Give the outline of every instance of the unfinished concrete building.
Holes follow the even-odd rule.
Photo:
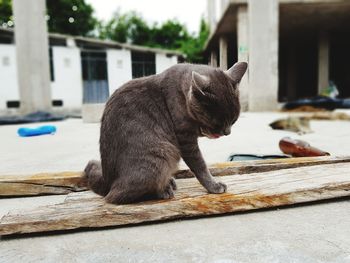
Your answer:
[[[52,33],[48,35],[45,14],[45,0],[13,0],[16,25],[15,30],[0,27],[0,114],[32,113],[38,110],[52,111],[79,112],[93,112],[101,113],[104,104],[110,95],[120,86],[131,79],[149,75],[159,73],[182,60],[184,56],[180,52],[134,45],[112,41],[106,41],[90,38]]]
[[[223,0],[219,1],[208,0],[208,15],[211,28],[211,34],[206,45],[206,54],[211,65],[226,69],[238,61],[246,61],[250,64],[248,73],[241,83],[241,98],[243,106],[246,110],[257,111],[274,110],[278,108],[279,103],[307,97],[317,96],[321,90],[328,87],[330,79],[334,82],[338,88],[341,97],[350,97],[350,0]]]

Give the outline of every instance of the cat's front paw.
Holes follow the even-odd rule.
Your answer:
[[[223,193],[227,191],[227,187],[226,184],[219,182],[213,182],[207,189],[209,193],[218,194]]]

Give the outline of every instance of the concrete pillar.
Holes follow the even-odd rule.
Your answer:
[[[217,54],[215,50],[213,50],[211,51],[210,60],[210,66],[215,67],[219,66],[218,65]]]
[[[228,45],[227,38],[225,37],[220,37],[219,43],[219,47],[220,59],[219,58],[220,64],[220,68],[223,70],[227,70],[227,61],[228,57],[227,52]]]
[[[45,0],[13,0],[13,9],[15,21],[15,35],[17,62],[18,80],[21,104],[21,112],[26,113],[41,110],[51,110],[51,93],[50,82],[49,59],[49,51],[47,27],[45,16],[46,10]]]
[[[213,33],[215,29],[217,20],[216,19],[216,0],[207,0],[207,7],[208,17],[208,21],[210,32],[211,33]]]
[[[237,11],[237,33],[238,61],[243,62],[248,62],[248,71],[243,77],[239,86],[240,94],[240,98],[241,108],[244,112],[248,110],[248,96],[249,92],[248,88],[249,88],[248,84],[249,74],[249,53],[248,46],[249,48],[248,23],[248,10],[247,6],[240,6]]]
[[[248,0],[249,32],[249,110],[254,111],[265,111],[276,110],[278,106],[278,49],[279,11],[279,7],[278,0]]]
[[[320,94],[321,93],[323,89],[327,88],[329,84],[329,36],[327,33],[323,32],[319,34],[319,38],[318,47],[319,45],[318,54],[318,94]]]

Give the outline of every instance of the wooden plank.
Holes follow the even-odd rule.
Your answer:
[[[119,205],[105,204],[104,199],[89,191],[69,194],[64,202],[60,204],[50,205],[31,210],[10,213],[2,218],[0,222],[0,235],[4,235],[65,230],[83,228],[94,228],[110,226],[118,226],[165,220],[227,213],[300,203],[339,197],[350,196],[350,163],[339,163],[272,171],[268,172],[226,176],[219,179],[228,185],[228,192],[220,195],[207,194],[196,179],[183,179],[177,180],[179,189],[176,193],[175,198],[171,200],[152,201],[127,205]]]
[[[63,172],[61,173],[43,173],[27,176],[18,176],[14,175],[0,176],[0,196],[31,196],[53,194],[67,194],[73,192],[83,191],[87,190],[85,183],[82,179],[82,172]]]
[[[215,176],[221,176],[237,174],[245,174],[263,172],[301,167],[306,166],[312,166],[316,165],[342,163],[350,162],[350,156],[341,156],[337,157],[333,156],[324,156],[320,157],[306,157],[294,158],[274,159],[254,161],[245,161],[229,162],[219,163],[211,165],[209,169],[211,173]],[[192,172],[188,170],[179,170],[175,175],[176,179],[189,178],[193,177]]]
[[[72,192],[87,191],[86,184],[81,177],[83,172],[65,172],[61,173],[43,173],[32,175],[14,175],[0,176],[0,196],[8,197],[13,196],[29,196],[63,194],[67,194]],[[350,162],[350,157],[334,157],[328,156],[326,157],[315,157],[295,158],[279,159],[256,161],[252,161],[230,162],[214,164],[209,169],[214,176],[221,176],[237,174],[243,174],[270,171],[298,167],[324,164]],[[193,177],[193,173],[189,170],[180,170],[175,174],[175,178],[180,179]]]

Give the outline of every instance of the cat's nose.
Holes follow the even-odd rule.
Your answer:
[[[226,128],[223,133],[225,136],[229,135],[231,132],[231,128],[229,127],[230,128]]]

